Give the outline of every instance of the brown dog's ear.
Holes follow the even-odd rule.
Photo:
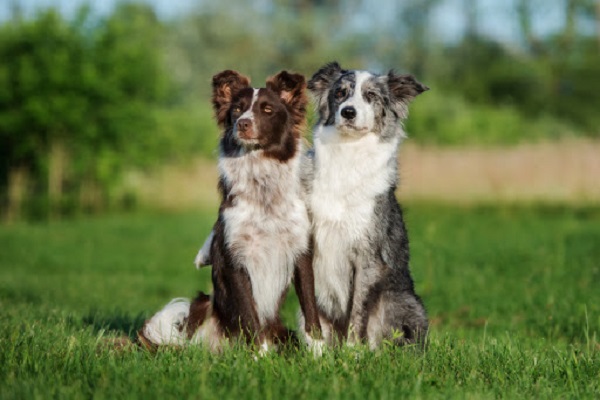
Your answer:
[[[306,82],[303,75],[282,71],[266,80],[266,87],[279,95],[283,102],[289,105],[294,104],[294,99],[303,94],[303,92],[306,87]]]
[[[319,121],[323,121],[327,120],[329,116],[328,95],[333,84],[347,71],[342,69],[338,62],[334,61],[327,64],[320,68],[311,78],[308,83],[308,88],[314,97],[316,102],[317,108],[319,115]]]
[[[390,70],[387,76],[388,80],[388,86],[393,107],[402,119],[406,118],[408,114],[408,105],[415,97],[429,89],[428,87],[417,81],[413,75],[407,74],[398,74],[391,70]]]
[[[212,80],[213,94],[212,100],[215,113],[218,124],[222,126],[226,119],[228,110],[229,110],[233,96],[241,90],[250,86],[250,79],[236,71],[230,70],[225,70],[213,76]]]
[[[292,73],[286,71],[282,71],[266,80],[266,87],[279,95],[283,103],[287,106],[292,118],[294,135],[300,138],[305,122],[306,112],[306,108],[308,101],[306,94],[306,81],[303,75]]]

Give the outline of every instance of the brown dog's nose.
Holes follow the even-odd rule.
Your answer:
[[[251,126],[251,122],[250,119],[245,118],[243,119],[238,120],[237,125],[237,127],[238,131],[242,132],[246,132],[250,127]]]

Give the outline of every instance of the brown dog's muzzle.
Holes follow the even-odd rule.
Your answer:
[[[254,131],[253,127],[253,123],[249,118],[245,118],[237,120],[237,126],[238,134],[239,138],[249,140],[253,139],[257,139],[257,136]]]

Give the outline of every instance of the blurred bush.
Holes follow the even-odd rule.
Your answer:
[[[521,43],[506,44],[478,31],[477,0],[452,3],[464,12],[468,24],[464,35],[453,41],[439,39],[432,28],[434,11],[447,0],[412,0],[388,4],[383,11],[364,0],[300,0],[288,3],[270,0],[257,4],[234,0],[224,0],[217,3],[201,3],[195,11],[167,20],[158,17],[151,6],[138,3],[120,3],[108,17],[97,17],[89,7],[82,8],[74,18],[67,19],[51,9],[27,18],[17,13],[0,27],[0,209],[7,220],[23,215],[41,218],[135,204],[135,196],[118,189],[125,170],[151,168],[166,162],[183,162],[197,156],[214,157],[218,135],[209,102],[211,75],[222,69],[237,69],[252,77],[259,87],[266,77],[284,68],[310,75],[325,62],[338,59],[345,68],[363,68],[385,73],[390,68],[412,73],[433,89],[414,101],[406,129],[416,142],[432,144],[508,144],[573,135],[600,136],[600,37],[578,27],[579,22],[600,24],[600,9],[587,0],[564,0],[565,28],[538,38],[531,29],[533,14],[548,5],[538,0],[519,0],[505,6],[520,26]]]
[[[2,206],[6,218],[11,219],[23,213],[36,217],[86,211],[98,211],[117,204],[121,199],[115,198],[114,191],[125,168],[151,165],[163,157],[179,154],[181,149],[204,148],[203,143],[191,143],[190,134],[180,141],[176,128],[188,133],[191,129],[182,110],[168,111],[175,94],[164,60],[164,47],[165,28],[148,5],[121,4],[107,19],[93,19],[88,8],[81,9],[75,21],[67,22],[54,10],[43,12],[32,20],[15,19],[0,28],[0,121],[0,183]],[[202,119],[204,124],[211,119],[204,113]]]
[[[565,121],[547,114],[541,114],[533,116],[527,116],[516,106],[508,103],[491,106],[483,102],[469,102],[463,93],[442,92],[433,90],[416,99],[411,108],[405,129],[410,137],[416,142],[431,145],[511,145],[531,141],[551,140],[569,136],[574,136],[581,133],[577,128]]]

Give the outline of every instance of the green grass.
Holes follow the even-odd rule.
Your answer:
[[[180,398],[209,399],[248,398],[340,398],[600,398],[600,208],[545,206],[455,208],[448,206],[408,204],[406,211],[411,241],[413,275],[433,322],[427,350],[421,354],[410,349],[384,347],[375,353],[355,347],[330,351],[318,360],[303,351],[290,350],[255,360],[252,353],[239,347],[214,356],[199,348],[171,349],[152,354],[138,349],[116,349],[108,339],[134,334],[148,316],[173,297],[193,295],[196,290],[209,290],[210,270],[195,271],[191,261],[211,226],[215,213],[191,213],[168,215],[131,215],[0,227],[0,398]],[[292,295],[283,310],[286,321],[293,323],[296,305]]]

